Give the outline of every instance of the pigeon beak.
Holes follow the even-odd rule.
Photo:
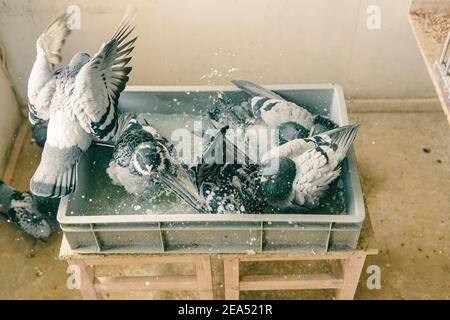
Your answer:
[[[153,168],[153,166],[151,165],[146,165],[146,167],[149,173],[151,173]]]

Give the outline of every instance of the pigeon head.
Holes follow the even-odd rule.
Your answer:
[[[47,221],[40,219],[36,217],[36,218],[27,221],[28,227],[26,228],[26,232],[33,236],[35,239],[47,238],[53,233],[53,229],[52,228]]]
[[[138,145],[132,157],[132,164],[135,170],[140,174],[146,176],[159,173],[164,170],[165,166],[165,159],[162,153],[154,142],[145,142]]]
[[[70,61],[68,66],[70,70],[79,72],[78,71],[90,60],[90,56],[89,54],[84,52],[80,52],[80,53],[75,54]]]
[[[308,130],[297,122],[289,121],[290,122],[285,122],[278,125],[277,127],[279,135],[278,141],[280,145],[284,144],[292,140],[302,138],[300,139],[307,138],[309,135],[309,130]]]
[[[11,202],[11,198],[14,193],[14,190],[7,186],[4,182],[0,180],[0,212],[4,211],[9,209]]]
[[[268,199],[277,200],[283,200],[289,197],[296,174],[296,165],[291,159],[284,157],[279,157],[281,158],[272,159],[262,164],[260,169],[261,191]]]

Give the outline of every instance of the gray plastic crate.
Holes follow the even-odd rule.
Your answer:
[[[356,248],[365,212],[354,151],[350,151],[342,169],[343,194],[346,210],[340,214],[332,214],[323,209],[305,214],[270,214],[248,215],[228,214],[224,215],[198,214],[172,196],[160,203],[138,203],[120,187],[111,185],[105,171],[111,155],[111,148],[91,147],[82,158],[79,169],[79,185],[76,193],[62,199],[58,213],[58,220],[73,251],[81,253],[100,253],[220,252],[224,253],[253,252],[318,252],[351,250]],[[152,124],[164,134],[171,122],[179,124],[188,122],[186,116],[199,117],[208,107],[219,92],[237,102],[248,96],[231,86],[221,87],[202,86],[198,87],[145,87],[127,87],[120,99],[120,110],[154,114]],[[342,89],[334,84],[313,85],[281,85],[268,87],[291,101],[308,108],[313,112],[328,115],[341,126],[348,123],[346,107]]]

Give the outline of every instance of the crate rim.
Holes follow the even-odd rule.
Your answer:
[[[162,91],[171,92],[202,92],[215,91],[239,92],[243,91],[232,85],[159,85],[128,85],[123,92],[164,92]],[[343,90],[341,86],[332,82],[331,83],[327,83],[289,84],[260,84],[264,87],[272,91],[283,90],[291,90],[306,89],[310,90],[319,89],[335,89],[341,92],[343,98]]]

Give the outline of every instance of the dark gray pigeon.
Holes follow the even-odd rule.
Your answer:
[[[48,238],[54,231],[58,230],[58,224],[56,219],[57,211],[59,203],[59,199],[50,199],[37,197],[28,192],[21,192],[17,191],[0,181],[0,207],[3,209],[1,215],[5,217],[7,221],[12,223],[21,229],[26,233],[36,239]]]
[[[250,163],[250,159],[231,141],[225,136],[230,127],[226,126],[221,128],[207,140],[205,138],[201,161],[191,168],[198,191],[204,197],[205,207],[208,213],[217,214],[251,214],[262,213],[267,204],[265,196],[262,193],[260,184],[259,167],[258,165]]]

